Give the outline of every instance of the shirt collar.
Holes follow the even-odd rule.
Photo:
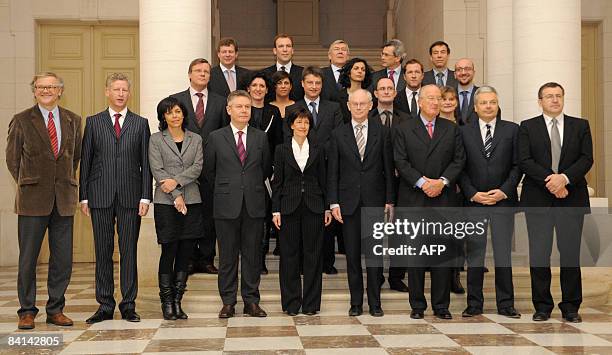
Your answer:
[[[292,136],[292,146],[293,150],[304,151],[309,149],[309,145],[308,138],[306,138],[301,148],[300,147],[296,140]]]
[[[429,121],[426,120],[423,116],[419,116],[422,122],[425,126],[427,125]],[[431,122],[433,127],[435,127],[436,122],[436,118],[434,118]]]
[[[394,68],[387,68],[386,71],[388,77],[390,70],[393,70],[394,71],[394,75],[397,74],[399,75],[401,70],[401,64],[396,67]]]
[[[231,71],[229,72],[234,72],[236,71],[235,66],[236,65],[233,65],[229,68],[225,67],[223,64],[220,64],[220,66],[222,70],[222,72],[226,73],[224,72],[227,70]]]
[[[551,117],[543,113],[543,116],[545,120],[546,125],[548,126],[551,124],[553,117]],[[557,123],[559,124],[563,124],[563,121],[564,115],[562,112],[559,116],[555,117],[557,119]]]
[[[282,66],[284,66],[286,68],[286,72],[289,73],[290,73],[292,65],[292,61],[289,61],[288,63],[284,65],[279,63],[279,62],[276,63],[277,71],[280,71]]]
[[[119,112],[114,111],[113,109],[109,107],[108,110],[111,117],[114,118],[114,115],[117,113],[121,114],[121,117],[125,118],[127,113],[127,107],[126,107],[122,110]]]
[[[40,111],[43,117],[43,118],[48,119],[49,112],[52,112],[54,117],[55,118],[59,117],[59,110],[57,105],[51,110],[47,110],[47,109],[40,105],[38,105]]]
[[[196,95],[196,93],[201,92],[203,95],[203,99],[206,99],[208,95],[208,90],[209,89],[205,88],[201,91],[196,91],[191,85],[189,88],[191,98],[192,97]]]
[[[496,125],[497,119],[498,118],[495,118],[488,123],[479,118],[478,122],[479,122],[480,129],[483,130],[486,128],[486,124],[489,124],[494,131]]]
[[[238,131],[242,131],[244,136],[246,136],[247,132],[248,124],[247,125],[244,129],[240,130],[236,127],[234,126],[232,122],[230,122],[230,126],[232,130],[232,132],[234,136],[236,135]]]
[[[474,89],[474,85],[473,83],[468,86],[469,87],[464,87],[459,84],[458,88],[458,92],[460,96],[462,91],[467,91],[470,95]]]
[[[379,107],[377,107],[378,113],[381,114],[386,111],[388,111],[392,116],[393,114],[393,107],[392,107],[388,109],[383,109]]]
[[[351,119],[351,123],[352,125],[354,131],[355,129],[355,127],[360,124],[358,122],[353,119]],[[361,125],[366,129],[368,128],[368,120],[366,119],[365,121],[361,123]]]
[[[304,100],[309,109],[310,108],[310,104],[311,102],[315,102],[316,104],[317,110],[319,110],[320,102],[320,96],[318,96],[316,100],[311,100],[304,96]]]
[[[330,68],[331,67],[333,73],[336,73],[343,68],[339,67],[338,67],[333,64],[330,64]]]
[[[437,73],[443,73],[445,77],[448,75],[448,68],[443,69],[445,70],[440,71],[436,68],[433,68],[433,73],[435,78],[437,75]]]

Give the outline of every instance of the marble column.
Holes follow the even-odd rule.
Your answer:
[[[211,0],[184,0],[177,2],[162,0],[139,0],[140,44],[140,99],[141,115],[148,118],[152,133],[158,131],[158,123],[156,111],[157,103],[164,97],[187,88],[189,84],[187,74],[189,64],[194,58],[202,57],[210,60],[211,52]],[[153,219],[153,213],[151,209],[148,216],[143,219],[138,247],[138,260],[139,282],[141,286],[157,286],[157,274],[160,249],[156,241]]]
[[[512,5],[512,13],[514,73],[514,114],[517,122],[535,116],[541,112],[537,104],[537,90],[543,84],[550,81],[559,82],[565,89],[565,113],[572,115],[580,115],[581,109],[581,4],[580,0],[513,0]],[[499,17],[500,22],[507,19]]]
[[[519,121],[514,115],[514,75],[513,49],[512,6],[512,0],[487,0],[487,20],[486,53],[485,62],[487,84],[493,87],[497,90],[503,119],[510,121]]]

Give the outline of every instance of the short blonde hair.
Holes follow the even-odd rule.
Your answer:
[[[106,79],[106,88],[110,88],[113,82],[118,81],[126,81],[128,84],[128,88],[131,88],[131,82],[129,78],[126,74],[122,73],[116,73],[116,72],[108,75]]]
[[[340,39],[333,41],[330,45],[328,51],[328,53],[331,53],[333,47],[338,44],[345,44],[347,48],[347,53],[350,53],[350,49],[348,43],[345,41],[341,39]]]
[[[64,87],[64,83],[62,78],[60,76],[53,72],[41,72],[34,75],[30,85],[32,92],[36,91],[35,90],[35,85],[37,81],[38,80],[47,77],[53,77],[57,79],[59,83],[59,85],[62,89]]]

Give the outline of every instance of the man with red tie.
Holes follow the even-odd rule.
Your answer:
[[[49,298],[46,305],[47,323],[63,326],[70,326],[74,323],[63,314],[65,300],[64,295],[70,280],[72,268],[73,218],[77,201],[77,186],[76,173],[81,153],[81,117],[57,105],[63,91],[63,80],[54,73],[46,72],[34,76],[31,86],[36,101],[35,105],[15,115],[9,125],[6,152],[6,161],[8,169],[17,185],[15,200],[15,211],[18,216],[19,265],[17,288],[20,305],[18,329],[34,329],[34,319],[38,312],[36,305],[36,265],[45,232],[48,231],[50,255],[47,287]]]

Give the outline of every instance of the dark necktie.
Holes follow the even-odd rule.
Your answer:
[[[550,136],[551,142],[551,168],[554,173],[558,173],[559,161],[560,161],[561,145],[560,133],[558,127],[558,122],[556,118],[552,118],[552,124]]]
[[[395,86],[395,80],[394,75],[395,71],[393,70],[389,70],[388,74],[388,78],[391,79]]]
[[[53,112],[49,112],[48,117],[48,125],[47,125],[49,137],[50,138],[51,146],[55,158],[59,157],[58,156],[59,150],[57,133],[55,123],[53,119],[54,117],[52,113]]]
[[[461,120],[465,123],[467,122],[468,108],[469,104],[468,100],[468,91],[462,91],[461,94],[462,98],[461,109]]]
[[[443,79],[444,73],[439,72],[439,73],[436,74],[437,78],[436,86],[437,85],[439,87],[445,86],[444,85]]]
[[[242,131],[238,131],[237,152],[242,165],[244,165],[244,163],[246,159],[246,152],[244,144],[242,138],[244,132]]]
[[[414,117],[416,117],[418,113],[418,108],[417,103],[416,96],[418,92],[417,91],[413,91],[412,93],[411,106],[411,115]]]
[[[286,67],[285,66],[281,66],[280,69],[280,71],[282,71],[286,72]]]
[[[485,155],[487,159],[490,158],[492,145],[491,125],[487,123],[486,126],[485,124],[487,130],[485,136],[484,147],[485,151]]]
[[[117,114],[114,114],[115,119],[114,126],[115,133],[117,138],[120,138],[121,128],[119,120],[121,116],[121,114],[119,113],[115,113]]]
[[[200,128],[203,126],[204,118],[204,108],[203,97],[203,93],[197,93],[195,94],[198,98],[198,101],[196,107],[196,112],[195,110],[197,124]]]
[[[341,70],[339,69],[337,70],[336,70],[339,74],[338,79],[336,81],[336,85],[338,89],[338,90],[342,90],[343,87],[342,86],[339,82],[340,74],[341,74]]]
[[[316,102],[312,101],[309,105],[311,107],[311,111],[313,118],[313,122],[316,127],[318,120],[318,114],[316,104],[317,106]]]
[[[387,127],[391,127],[391,114],[388,110],[384,110],[382,114],[383,114],[383,125]]]

